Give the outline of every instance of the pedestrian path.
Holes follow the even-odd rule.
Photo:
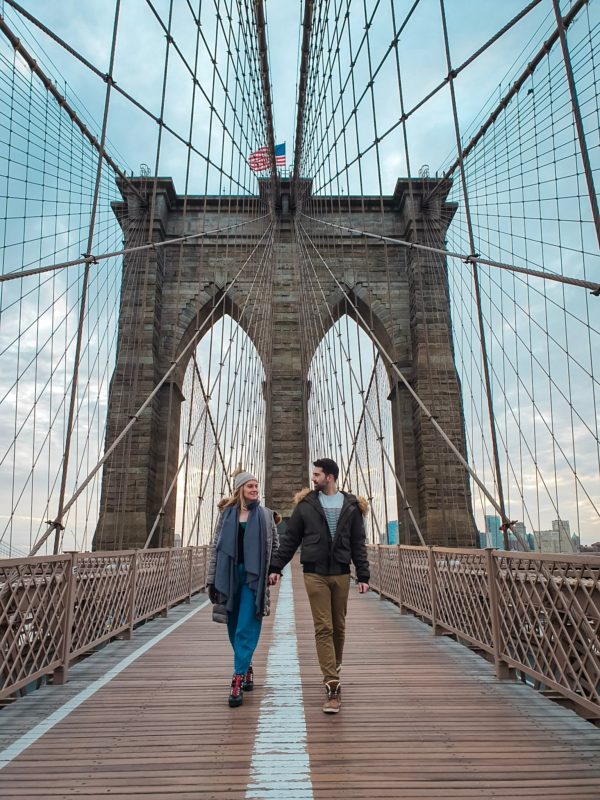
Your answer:
[[[0,762],[24,733],[24,720],[32,730],[56,711],[58,693],[71,691],[68,703],[100,679],[96,669],[86,682],[81,673],[102,661],[115,676],[82,699],[50,728],[30,742],[0,770],[0,798],[86,798],[208,800],[259,798],[294,800],[397,798],[600,798],[600,730],[517,682],[498,683],[488,663],[448,638],[432,636],[431,628],[374,595],[359,596],[353,588],[350,598],[341,713],[327,716],[320,711],[324,698],[315,652],[311,618],[298,565],[283,580],[272,617],[266,621],[255,661],[257,687],[237,710],[226,705],[231,659],[225,628],[212,622],[203,598],[178,608],[170,618],[145,625],[144,640],[112,644],[72,670],[74,687],[46,688],[0,712]],[[116,666],[143,647],[147,648],[117,671]]]

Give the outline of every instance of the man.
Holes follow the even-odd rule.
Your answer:
[[[273,585],[278,581],[282,570],[300,546],[304,575],[304,581],[312,612],[318,658],[327,694],[327,698],[322,710],[326,713],[338,713],[341,704],[340,679],[345,633],[345,621],[350,582],[350,560],[355,564],[359,593],[366,593],[369,588],[369,568],[363,517],[368,511],[367,501],[348,493],[339,491],[337,487],[339,468],[333,460],[326,458],[314,461],[312,475],[313,491],[307,488],[295,495],[296,507],[281,538],[278,551],[271,559],[269,582]]]

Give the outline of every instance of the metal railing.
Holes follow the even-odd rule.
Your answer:
[[[166,615],[170,607],[183,601],[190,601],[193,594],[203,590],[206,584],[207,546],[197,547],[98,552],[75,552],[51,556],[0,560],[0,699],[8,697],[46,675],[53,674],[53,683],[64,683],[70,664],[85,653],[114,637],[130,638],[136,625],[155,615]]]
[[[369,546],[372,588],[404,609],[431,622],[434,634],[451,633],[488,656],[495,664],[497,677],[504,678],[515,669],[538,689],[552,690],[592,716],[600,717],[600,557],[540,555],[484,550],[396,546]],[[207,547],[77,553],[0,561],[0,700],[50,673],[57,684],[66,681],[69,665],[83,654],[113,637],[130,638],[136,624],[158,614],[166,615],[170,606],[189,599],[206,585]]]
[[[600,718],[600,558],[592,556],[529,554],[502,551],[423,547],[371,545],[368,549],[371,568],[371,588],[400,606],[431,622],[434,634],[450,633],[486,654],[495,664],[497,677],[504,678],[515,670],[537,689],[551,690],[571,702],[588,716]]]

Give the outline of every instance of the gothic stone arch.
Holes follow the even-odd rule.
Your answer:
[[[252,339],[264,364],[267,354],[260,351],[259,331],[263,309],[246,302],[255,273],[256,258],[233,288],[227,286],[264,233],[264,224],[252,223],[238,229],[234,245],[230,238],[215,234],[187,242],[184,246],[175,244],[128,255],[124,258],[116,367],[111,382],[105,447],[109,447],[160,381],[173,362],[182,355],[181,362],[104,466],[100,514],[93,545],[96,550],[143,546],[161,507],[165,489],[175,477],[179,458],[179,430],[183,380],[189,359],[204,334],[225,314],[230,315]],[[183,198],[177,197],[171,179],[159,179],[157,187],[152,241],[159,243],[181,235],[231,225],[253,219],[246,197],[228,198],[226,215],[221,209],[222,198],[187,197],[186,225],[183,213]],[[127,184],[120,183],[123,201],[112,205],[124,231],[125,247],[148,241],[149,217],[153,182],[138,179],[133,182],[147,201],[144,205]],[[152,547],[173,544],[177,493],[172,493],[163,511],[161,523],[151,542]],[[190,219],[197,226],[193,232],[189,227]]]
[[[460,389],[452,351],[446,265],[443,258],[326,228],[319,235],[319,248],[344,290],[322,269],[319,273],[333,319],[352,311],[346,291],[385,349],[393,352],[397,365],[423,400],[434,406],[437,418],[462,453],[466,451]],[[210,237],[185,246],[181,258],[178,244],[125,259],[117,360],[110,397],[107,432],[108,446],[159,381],[171,362],[207,318],[216,299],[250,252],[262,230],[259,223],[242,228],[234,243]],[[267,387],[266,503],[288,517],[294,491],[307,482],[308,453],[303,406],[307,395],[300,351],[298,257],[288,203],[279,217],[274,251],[273,326],[270,354],[260,353],[271,380]],[[108,548],[142,546],[160,508],[163,486],[169,483],[177,464],[182,380],[185,368],[183,364],[133,429],[130,439],[107,463],[103,477],[102,506],[94,546]],[[474,546],[475,536],[468,480],[453,458],[440,457],[439,437],[394,372],[389,368],[396,468],[428,544]],[[412,208],[407,181],[399,180],[393,196],[384,199],[384,226],[379,198],[343,197],[345,225],[350,211],[354,228],[380,231],[405,241],[430,239],[435,230],[441,247],[454,210],[445,200],[450,184],[427,178],[413,181]],[[229,208],[228,225],[250,217],[242,198],[177,197],[171,179],[158,181],[154,232],[155,242],[182,234],[184,200],[186,205],[186,233],[196,232],[204,221],[206,229],[222,226],[225,215],[216,209]],[[146,240],[148,214],[128,187],[122,185],[123,203],[114,204],[128,243]],[[257,343],[251,320],[260,321],[260,308],[241,310],[253,276],[249,274],[237,285],[237,296],[227,295],[220,313],[230,313]],[[174,533],[175,497],[165,509],[161,537],[152,544],[171,545]],[[142,300],[147,316],[139,313]]]

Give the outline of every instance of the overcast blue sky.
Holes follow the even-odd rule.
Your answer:
[[[598,415],[589,374],[597,365],[597,312],[583,291],[523,284],[484,269],[482,285],[502,448],[525,474],[511,477],[512,466],[506,460],[506,478],[515,518],[528,519],[518,492],[528,489],[529,527],[550,527],[555,502],[587,542],[600,539],[599,517],[574,478],[574,469],[597,504],[600,493],[598,470]],[[579,167],[560,64],[554,53],[467,165],[479,251],[490,256],[590,277],[599,275],[598,251]],[[226,119],[226,131],[210,111],[207,101],[198,95],[192,138],[195,148],[218,166],[208,167],[202,155],[192,155],[188,193],[256,192],[256,181],[243,158],[265,140],[257,126],[238,125],[217,82],[213,90],[213,64],[206,47],[201,46],[197,70],[200,85]],[[457,78],[456,85],[459,122],[464,142],[477,129],[554,27],[551,1],[545,0]],[[166,39],[146,0],[122,0],[114,73],[115,81],[153,114],[159,116]],[[286,141],[290,166],[295,128],[302,0],[271,0],[265,4],[277,143]],[[474,462],[490,482],[489,452],[477,416],[484,406],[470,280],[459,260],[449,263],[459,371],[466,396],[465,409]],[[5,5],[7,20],[96,134],[100,131],[105,88],[103,81]],[[421,100],[446,74],[439,0],[422,0],[401,38],[399,52],[406,109]],[[60,4],[30,0],[24,6],[104,73],[108,67],[114,4],[96,0],[67,0]],[[445,88],[408,120],[407,129],[413,175],[425,163],[433,175],[453,161],[456,151],[449,93]],[[525,5],[523,0],[492,1],[446,0],[452,64],[463,62]],[[155,167],[158,125],[116,93],[112,97],[107,148],[122,167],[137,174],[142,163]],[[577,53],[585,125],[590,137],[592,162],[596,175],[599,169],[597,75],[586,47],[596,46],[599,0],[592,0],[569,38]],[[163,119],[187,142],[193,82],[180,60],[171,54]],[[389,58],[375,81],[376,122],[380,133],[398,120],[399,108],[395,63]],[[400,127],[380,145],[382,192],[392,194],[397,177],[407,174]],[[158,163],[159,174],[173,177],[178,192],[184,192],[187,146],[165,131]],[[370,34],[373,64],[378,64],[392,37],[390,0],[381,0]],[[191,64],[196,40],[187,2],[175,0],[172,35]],[[379,174],[373,152],[349,172],[350,191],[358,194],[361,178],[365,193],[379,192]],[[224,0],[189,0],[194,9],[201,8],[202,30],[212,53],[217,29],[215,7],[228,8]],[[108,203],[118,193],[108,182],[103,189],[102,246],[109,249],[120,240]],[[460,185],[456,181],[452,197],[460,206],[449,240],[450,247],[468,253]],[[372,142],[374,123],[369,103],[363,103],[357,117],[360,148]],[[349,26],[355,47],[365,25],[363,2],[352,2]],[[364,47],[353,72],[358,94],[369,80]],[[222,34],[216,38],[216,62],[223,75],[228,66]],[[237,97],[239,115],[254,116],[252,94]],[[17,248],[5,253],[4,269],[15,268],[26,252]],[[334,172],[334,150],[324,155],[319,182]],[[163,20],[168,20],[169,0],[156,0],[153,5]],[[554,127],[543,129],[535,103],[554,119]],[[413,2],[393,0],[398,22]],[[10,75],[10,52],[3,41],[3,76]],[[534,463],[553,485],[548,493],[543,490]],[[59,232],[78,255],[80,240]],[[115,297],[116,285],[103,285],[101,295]],[[516,412],[525,434],[515,442]],[[348,55],[343,46],[340,73],[348,71]],[[577,465],[568,450],[576,439]],[[549,381],[544,370],[550,367],[556,383]],[[535,438],[536,453],[525,452]],[[69,307],[76,313],[76,290]],[[28,70],[17,61],[16,67],[24,76]],[[367,1],[367,15],[377,5]],[[574,411],[563,395],[573,399]]]

